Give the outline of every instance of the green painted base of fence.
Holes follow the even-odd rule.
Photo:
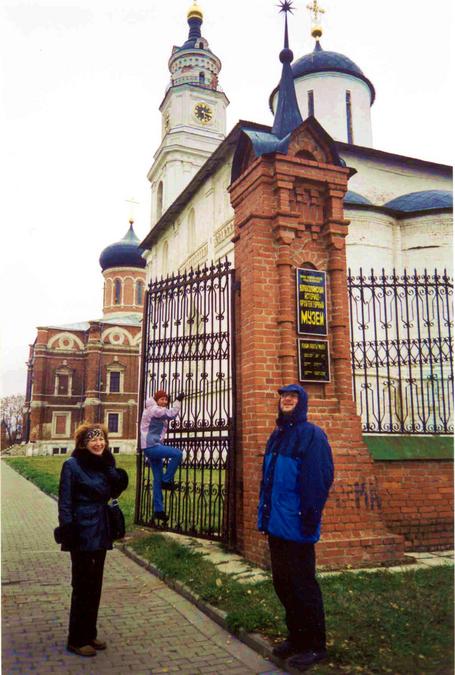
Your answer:
[[[380,460],[392,461],[413,460],[453,460],[454,454],[454,442],[451,437],[443,436],[403,436],[405,435],[395,436],[388,435],[380,436],[376,435],[372,436],[364,435],[363,439],[367,446],[374,460]]]

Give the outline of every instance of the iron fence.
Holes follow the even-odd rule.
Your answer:
[[[157,390],[165,389],[173,400],[181,390],[185,393],[180,417],[170,422],[166,443],[183,450],[183,461],[176,478],[178,490],[165,493],[165,509],[170,518],[164,529],[229,542],[233,537],[233,501],[230,497],[232,477],[234,429],[234,387],[233,272],[228,261],[171,276],[151,283],[147,293],[144,314],[141,399],[142,403]],[[153,478],[141,455],[138,464],[138,486],[136,522],[147,524],[153,516],[152,502]]]
[[[373,268],[368,275],[361,270],[355,277],[349,269],[348,284],[350,310],[351,350],[354,396],[365,433],[431,434],[453,434],[453,310],[452,306],[453,280],[444,272],[408,273],[405,269],[401,275],[394,270],[389,274],[375,275]]]

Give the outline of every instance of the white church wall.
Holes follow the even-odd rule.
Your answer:
[[[387,274],[394,268],[400,271],[405,268],[412,271],[415,267],[420,273],[426,268],[431,271],[436,268],[441,271],[445,268],[451,276],[453,268],[452,251],[452,215],[447,213],[411,217],[407,219],[396,219],[392,216],[372,211],[358,210],[345,208],[345,216],[350,222],[348,236],[346,240],[347,252],[347,265],[356,274],[361,266],[367,274],[372,267],[376,274],[380,274],[383,267]]]
[[[401,265],[401,255],[400,228],[393,217],[373,211],[355,210],[346,208],[345,216],[350,222],[348,235],[346,240],[347,256],[347,267],[351,269],[353,274],[357,274],[360,267],[367,275],[372,267],[377,275],[383,269],[390,270]]]
[[[368,147],[372,146],[372,138],[370,104],[371,99],[370,90],[366,83],[358,79],[345,74],[337,73],[318,73],[295,80],[296,93],[300,111],[303,119],[309,117],[308,100],[308,92],[313,90],[314,110],[314,115],[318,121],[334,140],[343,142],[352,142],[358,145]],[[351,95],[351,104],[353,139],[349,141],[347,130],[346,95],[347,90]],[[274,109],[277,102],[277,96],[275,96]]]
[[[231,156],[227,161],[199,188],[174,221],[159,238],[147,255],[147,281],[178,270],[182,271],[227,256],[232,260],[233,254],[233,245],[231,241],[233,234],[233,219],[234,215],[227,190],[230,180]],[[167,254],[166,249],[165,242],[167,242]],[[167,255],[167,267],[165,264]]]
[[[431,189],[452,190],[452,182],[450,177],[430,166],[419,166],[415,164],[407,163],[405,159],[392,159],[373,157],[363,157],[353,151],[344,150],[340,153],[348,166],[356,169],[357,173],[349,179],[349,190],[357,192],[367,198],[375,205],[382,205],[394,198],[408,193]]]
[[[415,217],[401,220],[403,259],[403,266],[410,270],[416,269],[420,272],[426,268],[430,273],[436,268],[441,274],[445,267],[449,275],[453,276],[452,233],[452,214],[442,213]]]

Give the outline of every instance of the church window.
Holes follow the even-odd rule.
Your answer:
[[[205,76],[204,72],[200,72],[199,75],[199,84],[205,85]]]
[[[314,94],[313,90],[309,90],[311,91],[308,91],[308,116],[314,116]]]
[[[56,371],[55,375],[54,390],[54,396],[66,396],[71,395],[72,385],[72,375],[68,368],[64,367]]]
[[[122,287],[120,279],[116,279],[114,283],[114,305],[117,305],[121,304],[121,289]]]
[[[351,91],[346,91],[346,108],[347,130],[347,139],[348,143],[354,143],[353,130],[352,116],[351,95]]]
[[[109,390],[114,393],[120,392],[120,372],[118,371],[111,371],[110,373]]]
[[[67,395],[68,393],[69,377],[67,374],[58,374],[57,377],[58,382],[57,385],[57,391],[58,395]]]
[[[142,281],[138,281],[136,284],[136,299],[135,304],[138,305],[142,305],[143,303],[143,297],[144,285]]]
[[[118,433],[119,429],[119,414],[117,413],[108,413],[108,432],[111,433]]]
[[[156,211],[156,216],[158,220],[162,214],[163,208],[163,183],[161,180],[160,182],[157,189]]]

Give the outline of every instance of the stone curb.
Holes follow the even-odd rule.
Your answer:
[[[232,634],[226,622],[227,613],[215,607],[204,601],[188,587],[180,581],[167,577],[160,569],[138,554],[126,544],[121,544],[117,543],[116,547],[132,560],[162,580],[168,586],[193,604],[201,611],[228,632]],[[254,633],[249,633],[242,629],[235,636],[245,644],[263,657],[274,663],[281,668],[285,667],[284,662],[274,656],[271,648],[269,644],[260,634]],[[292,673],[293,671],[288,669],[286,672]]]

